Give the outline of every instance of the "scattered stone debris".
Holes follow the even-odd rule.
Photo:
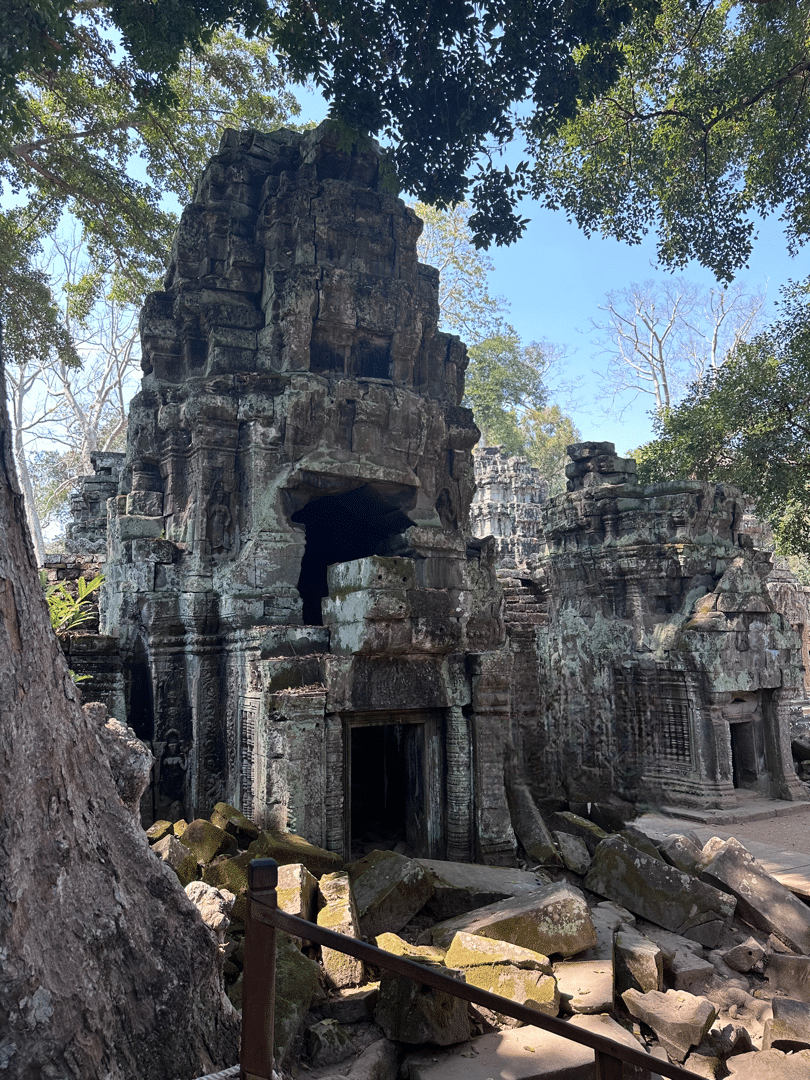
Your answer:
[[[797,933],[799,913],[809,910],[766,873],[738,841],[711,840],[700,849],[692,838],[672,836],[658,844],[589,828],[586,820],[568,812],[547,818],[551,837],[560,834],[560,865],[539,871],[409,859],[381,849],[336,870],[334,857],[291,835],[253,837],[254,825],[222,802],[205,822],[158,822],[147,831],[153,851],[181,877],[193,875],[185,889],[221,943],[225,989],[234,1006],[241,1008],[247,866],[256,849],[306,854],[309,864],[290,861],[279,868],[278,907],[509,998],[651,1053],[651,1076],[656,1058],[666,1057],[711,1080],[805,1080],[810,1073],[810,944]],[[514,1079],[560,1076],[593,1060],[591,1052],[496,1012],[476,1008],[450,996],[280,933],[278,943],[275,1046],[280,1075],[327,1080],[488,1080],[507,1064]],[[594,850],[584,875],[571,870],[561,850],[575,835]],[[788,915],[778,928],[757,913],[776,899]],[[636,893],[621,882],[631,860],[636,868]],[[673,853],[686,853],[693,872],[672,866]],[[604,852],[621,857],[611,878]],[[647,875],[656,903],[642,895]],[[552,1071],[542,1072],[543,1054],[555,1062]],[[670,905],[658,896],[668,881]],[[577,832],[559,831],[563,820]],[[685,901],[693,913],[684,921]]]

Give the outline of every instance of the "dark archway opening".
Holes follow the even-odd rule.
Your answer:
[[[352,857],[359,857],[372,848],[393,848],[402,842],[407,842],[407,813],[410,797],[405,745],[405,728],[397,723],[379,726],[364,726],[351,729],[351,768],[350,787],[351,809],[351,845]]]
[[[388,498],[368,485],[340,494],[315,498],[292,516],[292,521],[304,525],[306,530],[306,543],[298,585],[303,604],[303,618],[306,625],[322,625],[321,600],[328,595],[327,567],[332,564],[366,557],[378,553],[383,540],[402,532],[413,524],[394,499]]]
[[[151,675],[147,650],[143,639],[139,637],[134,647],[130,671],[129,701],[128,722],[139,739],[151,745],[154,738],[154,707]]]

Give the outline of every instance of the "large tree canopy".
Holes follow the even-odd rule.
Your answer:
[[[647,482],[688,477],[733,483],[754,500],[758,515],[772,525],[781,553],[810,555],[810,290],[806,284],[786,289],[780,318],[770,327],[740,346],[726,363],[693,386],[689,397],[678,407],[662,412],[655,422],[658,438],[637,451],[640,478]]]
[[[649,231],[657,233],[659,258],[666,267],[681,267],[694,257],[722,280],[730,280],[750,255],[756,215],[781,211],[791,251],[806,241],[810,228],[810,5],[804,0],[663,0],[660,10],[643,13],[622,33],[619,45],[624,63],[618,81],[555,131],[531,116],[526,125],[535,160],[532,190],[548,207],[564,209],[585,230],[636,243]]]
[[[188,49],[199,57],[217,26],[229,21],[249,35],[264,34],[293,78],[312,78],[331,102],[331,115],[346,127],[347,137],[379,136],[389,148],[389,162],[396,184],[429,203],[444,207],[458,202],[472,183],[472,225],[478,244],[511,242],[524,226],[516,211],[523,172],[495,162],[492,153],[506,146],[517,131],[518,113],[530,110],[536,130],[552,132],[614,82],[624,59],[615,39],[634,16],[657,8],[659,0],[460,0],[448,5],[429,0],[288,0],[228,0],[108,0],[92,6],[70,6],[62,0],[35,0],[21,7],[12,0],[0,0],[0,11],[11,30],[11,48],[0,46],[0,128],[21,147],[16,160],[37,159],[44,140],[32,126],[31,84],[44,94],[81,74],[86,89],[131,95],[133,124],[173,104],[179,88],[172,82]],[[56,189],[71,170],[69,143],[63,144],[66,161],[48,170]],[[171,141],[171,125],[163,133]]]
[[[0,130],[0,187],[29,197],[20,227],[39,237],[51,231],[62,210],[70,211],[81,223],[97,279],[107,271],[117,271],[120,293],[139,298],[163,268],[177,222],[172,203],[188,201],[200,170],[217,147],[223,126],[280,126],[299,110],[291,94],[283,89],[283,79],[265,40],[249,41],[231,29],[208,34],[206,46],[197,53],[190,48],[179,54],[179,65],[161,77],[161,92],[152,101],[133,62],[114,47],[107,24],[100,18],[77,31],[72,63],[60,70],[28,72],[15,122]]]

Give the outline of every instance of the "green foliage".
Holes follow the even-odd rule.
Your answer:
[[[331,114],[356,141],[378,136],[388,145],[388,169],[401,188],[442,209],[459,203],[471,187],[474,210],[470,220],[477,246],[512,242],[526,226],[516,209],[528,175],[525,161],[513,169],[495,162],[517,131],[518,115],[530,110],[536,130],[551,134],[615,81],[625,60],[617,38],[634,17],[657,9],[659,0],[461,0],[438,5],[428,0],[284,0],[104,0],[94,5],[67,5],[61,0],[0,0],[0,11],[12,47],[0,47],[0,130],[5,156],[14,156],[24,184],[32,183],[58,204],[72,199],[84,225],[108,254],[127,259],[142,251],[142,272],[156,255],[155,244],[164,210],[154,188],[125,174],[132,141],[158,136],[167,159],[175,157],[176,114],[189,87],[181,74],[204,59],[222,27],[238,28],[246,39],[261,38],[283,61],[286,72],[301,81],[312,78],[331,102]],[[119,236],[104,217],[118,172]],[[147,148],[147,172],[161,170]]]
[[[772,526],[780,553],[810,554],[810,287],[806,284],[789,286],[784,292],[780,318],[748,343],[743,343],[723,366],[691,387],[689,396],[680,406],[663,412],[655,422],[657,438],[637,452],[640,479],[645,482],[684,477],[733,483],[754,501],[756,514]]]
[[[475,344],[500,333],[514,333],[505,321],[508,305],[504,298],[490,296],[487,277],[493,269],[492,261],[482,252],[475,248],[469,226],[470,208],[466,201],[450,210],[440,210],[422,203],[414,203],[412,207],[425,224],[417,248],[420,261],[440,270],[439,301],[441,323],[444,328],[459,334],[467,344]]]
[[[41,577],[52,627],[57,634],[67,633],[77,630],[92,618],[92,602],[89,598],[101,585],[104,579],[102,575],[98,575],[87,582],[84,577],[79,577],[76,587],[77,593],[74,597],[61,581],[47,586],[43,571]]]
[[[542,478],[548,485],[548,496],[552,497],[566,490],[565,467],[568,461],[567,446],[582,441],[581,433],[570,416],[564,413],[558,403],[526,409],[520,421],[520,427],[525,439],[522,452],[539,471]]]
[[[353,131],[381,137],[389,148],[390,162],[402,189],[413,192],[424,202],[443,208],[459,203],[471,185],[474,210],[470,220],[477,247],[516,240],[526,223],[515,213],[526,173],[523,164],[514,170],[495,164],[493,151],[508,145],[517,128],[517,106],[523,102],[549,131],[573,115],[579,103],[610,86],[623,61],[614,39],[635,13],[656,6],[655,0],[505,0],[456,0],[451,4],[436,4],[428,0],[318,0],[291,0],[275,9],[272,36],[295,78],[312,78],[332,103],[330,113]]]
[[[189,200],[199,172],[218,145],[223,127],[274,127],[288,123],[299,107],[286,89],[265,39],[247,40],[228,28],[208,35],[205,49],[179,51],[172,69],[160,75],[164,93],[152,101],[131,58],[117,53],[102,14],[98,14],[82,25],[71,64],[56,73],[45,70],[28,71],[28,81],[21,86],[26,110],[14,129],[0,133],[0,184],[29,196],[31,227],[40,238],[52,230],[64,210],[80,220],[92,259],[83,280],[73,283],[72,314],[80,317],[96,299],[106,271],[114,271],[112,294],[117,300],[139,298],[161,274],[178,218],[166,202]]]
[[[546,405],[547,391],[543,380],[551,359],[548,347],[535,343],[523,347],[516,333],[512,331],[485,340],[469,348],[469,365],[466,374],[464,404],[473,409],[476,422],[481,429],[483,445],[503,445],[511,455],[525,453],[526,436],[521,427],[521,420],[527,409],[536,409]]]
[[[36,266],[35,261],[40,249],[38,233],[30,211],[19,208],[0,214],[0,315],[3,327],[3,353],[5,365],[25,370],[48,355],[69,367],[79,366],[79,359],[70,337],[62,324],[60,313],[51,291],[47,275]]]
[[[548,207],[564,209],[588,233],[597,232],[636,244],[651,230],[657,231],[659,259],[670,268],[681,267],[695,257],[721,280],[730,280],[750,255],[755,212],[764,215],[780,209],[791,251],[806,240],[810,226],[810,93],[810,6],[802,0],[769,0],[763,3],[734,0],[663,0],[660,10],[641,15],[620,37],[624,65],[617,83],[556,130],[529,118],[526,129],[536,158],[532,190]]]

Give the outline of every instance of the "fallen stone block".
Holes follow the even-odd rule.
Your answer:
[[[771,953],[768,958],[765,970],[771,989],[776,990],[793,999],[805,1002],[810,1002],[810,957],[796,956],[787,954]]]
[[[729,925],[735,909],[735,900],[726,893],[659,860],[651,858],[616,837],[611,837],[601,843],[597,849],[591,868],[584,882],[586,888],[621,904],[637,914],[662,927],[711,947],[716,945],[723,930]]]
[[[732,838],[715,848],[712,858],[705,864],[701,877],[705,881],[732,894],[736,899],[740,916],[753,926],[773,934],[797,952],[810,956],[810,908],[761,867],[741,843]]]
[[[232,856],[238,852],[238,846],[235,838],[205,819],[196,819],[189,824],[182,835],[182,842],[192,853],[199,863],[208,864],[216,857],[222,855]]]
[[[357,906],[363,937],[373,937],[385,931],[395,933],[405,926],[433,895],[433,883],[427,871],[417,862],[391,851],[377,850],[347,868]]]
[[[665,977],[669,979],[674,989],[683,990],[699,995],[704,994],[711,983],[715,970],[714,965],[703,957],[703,950],[699,943],[656,926],[645,922],[641,929],[645,936],[657,944],[662,953]]]
[[[580,837],[568,833],[554,832],[553,836],[565,866],[568,870],[581,876],[586,874],[591,864],[591,856],[584,840]]]
[[[201,881],[193,881],[185,887],[186,895],[196,906],[204,923],[208,926],[217,938],[220,945],[224,945],[225,934],[230,924],[230,915],[234,904],[235,896],[227,890],[220,890]]]
[[[244,852],[234,857],[217,861],[206,867],[202,875],[202,880],[218,889],[226,889],[234,894],[236,898],[233,911],[233,919],[244,923],[247,913],[247,867],[251,857]]]
[[[442,861],[418,859],[414,860],[429,873],[433,881],[434,894],[425,907],[436,919],[445,920],[474,910],[507,898],[535,892],[541,885],[550,884],[550,879],[540,873],[523,871],[519,869]]]
[[[184,887],[197,878],[199,870],[197,860],[188,848],[170,833],[152,845],[152,851],[173,870]]]
[[[627,989],[634,989],[642,993],[663,990],[663,980],[664,960],[662,950],[655,942],[632,929],[624,929],[616,933],[614,940],[615,986],[618,997]]]
[[[633,826],[627,826],[618,834],[621,839],[631,846],[651,857],[659,860],[664,861],[662,855],[654,841],[641,830]]]
[[[284,1066],[295,1058],[301,1039],[307,1014],[319,989],[319,967],[315,962],[303,955],[286,933],[276,932],[276,990],[275,1001],[274,1046],[276,1066]]]
[[[164,820],[157,820],[146,831],[146,835],[151,845],[167,836],[172,833],[172,822]]]
[[[336,1020],[327,1018],[307,1027],[305,1035],[305,1051],[312,1068],[321,1068],[341,1063],[354,1054],[354,1046],[349,1034]]]
[[[318,1013],[325,1018],[333,1019],[344,1025],[372,1019],[379,997],[379,983],[373,983],[358,987],[352,987],[334,991],[325,1002],[319,1006]]]
[[[492,1077],[513,1080],[588,1080],[593,1077],[594,1053],[589,1048],[531,1026],[481,1035],[452,1051],[420,1050],[404,1058],[401,1075],[406,1075],[409,1080],[487,1080]]]
[[[810,1072],[810,1050],[805,1050],[789,1055],[774,1049],[755,1051],[730,1058],[726,1063],[729,1074],[729,1080],[806,1080]]]
[[[577,836],[584,840],[590,854],[594,854],[599,843],[607,837],[608,833],[590,820],[568,811],[554,813],[551,819],[551,826],[553,830]]]
[[[519,771],[512,767],[507,769],[506,776],[507,780],[506,787],[511,823],[516,836],[529,859],[542,866],[562,866],[562,859],[550,832],[537,807],[525,781]]]
[[[210,816],[212,823],[235,837],[240,847],[247,848],[251,842],[257,839],[260,835],[261,830],[236,808],[223,802],[217,802]]]
[[[446,1046],[469,1040],[470,1026],[466,1001],[454,996],[395,974],[383,971],[380,983],[379,999],[375,1012],[375,1021],[388,1039],[412,1045],[427,1043]],[[425,957],[419,961],[426,966],[460,978],[461,973]]]
[[[384,933],[376,937],[375,942],[377,947],[398,956],[420,963],[440,966],[444,964],[446,950],[435,946],[427,945],[416,945],[409,943],[394,933]]]
[[[698,1045],[711,1027],[717,1016],[717,1009],[706,998],[692,995],[684,991],[669,990],[664,993],[654,991],[643,994],[631,989],[624,992],[621,996],[630,1013],[651,1028],[671,1059],[682,1063],[691,1048]]]
[[[337,933],[356,938],[360,937],[359,920],[347,873],[341,872],[323,875],[318,886],[324,904],[317,916],[317,924]],[[339,988],[358,985],[364,980],[364,970],[362,962],[342,952],[324,947],[322,951],[322,960],[329,986]]]
[[[696,876],[698,874],[703,861],[703,852],[701,847],[690,838],[680,834],[674,834],[665,838],[658,846],[663,858],[677,869]]]
[[[765,951],[759,943],[752,937],[748,937],[745,941],[729,949],[722,952],[723,959],[727,966],[734,971],[742,973],[750,972],[765,956]]]
[[[810,1049],[810,1003],[787,998],[775,997],[772,1002],[773,1016],[764,1022],[763,1049],[775,1049],[787,1052]]]
[[[570,960],[560,962],[554,965],[554,975],[556,979],[560,997],[560,1011],[569,1014],[582,1014],[601,1013],[612,1009],[614,996],[614,965],[612,959],[601,960]]]
[[[456,934],[445,957],[445,964],[464,973],[466,982],[519,1003],[523,1003],[547,1015],[558,1016],[560,996],[550,961],[545,956],[509,943],[460,932]]]
[[[581,892],[564,883],[555,883],[536,890],[528,895],[507,899],[436,925],[428,933],[430,940],[441,947],[448,947],[456,933],[463,932],[512,943],[546,956],[556,955],[571,956],[596,944],[596,934],[589,910]]]
[[[316,905],[318,894],[318,881],[301,863],[280,865],[278,869],[277,902],[278,907],[285,912],[306,920],[311,921],[316,918]],[[292,938],[300,949],[302,943],[302,938]]]
[[[263,830],[258,839],[253,841],[247,849],[252,858],[273,858],[280,864],[301,863],[318,879],[324,874],[342,871],[344,864],[340,856],[310,843],[302,837],[292,833],[277,834]]]

